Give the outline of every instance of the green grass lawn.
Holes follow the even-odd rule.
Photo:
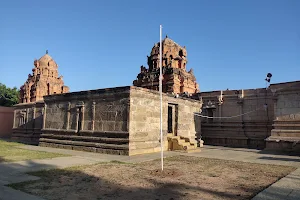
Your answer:
[[[67,156],[67,155],[60,154],[47,152],[37,151],[29,150],[18,148],[18,146],[24,145],[22,144],[13,142],[9,142],[2,140],[0,140],[0,163],[3,162],[9,162],[25,160],[38,159],[42,159],[58,157]]]

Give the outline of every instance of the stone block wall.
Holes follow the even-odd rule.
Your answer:
[[[13,128],[12,139],[16,141],[25,143],[29,144],[33,144],[38,145],[40,136],[43,125],[44,101],[40,101],[40,102],[18,104],[14,106],[14,115]]]
[[[275,112],[275,117],[273,125],[273,128],[271,132],[271,136],[266,139],[267,143],[267,149],[284,151],[291,152],[295,153],[296,152],[300,153],[300,82],[288,82],[290,83],[275,84],[270,86],[274,95],[274,100],[275,104],[274,108]]]
[[[44,97],[45,105],[45,114],[44,121],[45,125],[42,131],[43,132],[42,137],[40,140],[40,145],[45,146],[55,147],[104,153],[128,155],[128,138],[129,134],[128,129],[129,103],[129,95],[130,87],[121,87],[119,88],[114,88],[77,92],[56,95],[46,96]]]
[[[160,139],[160,97],[159,92],[137,87],[131,87],[130,94],[130,113],[129,117],[130,121],[129,126],[129,149],[130,155],[155,152],[160,151],[161,146]],[[199,119],[194,117],[194,112],[198,112],[201,108],[201,102],[196,100],[179,98],[175,98],[166,94],[163,94],[163,126],[164,146],[164,150],[167,150],[168,145],[167,141],[168,117],[168,105],[174,105],[178,110],[177,114],[178,116],[176,131],[177,135],[187,137],[193,140],[196,138],[196,132],[201,132],[200,126],[196,126],[195,120],[198,120],[199,125]]]
[[[154,152],[160,151],[160,97],[159,92],[137,87],[121,87],[117,88],[112,88],[44,96],[44,102],[36,103],[19,104],[15,108],[14,139],[27,140],[41,146],[54,147],[103,153],[125,155],[131,155]],[[201,131],[200,122],[200,118],[194,116],[194,112],[199,112],[202,105],[200,101],[181,97],[177,98],[163,93],[163,122],[164,150],[168,150],[168,142],[167,140],[168,128],[169,105],[173,108],[172,114],[173,118],[172,122],[174,129],[171,134],[185,137],[193,141]]]
[[[146,153],[160,151],[160,97],[158,92],[136,87],[132,87],[130,93],[130,114],[129,133],[130,131],[129,140],[129,147],[130,155]],[[167,119],[167,96],[163,94],[163,118]],[[167,130],[167,122],[165,119],[163,122],[163,134],[166,138]],[[164,145],[164,148],[167,148],[167,145]]]
[[[241,147],[262,149],[265,148],[265,139],[271,134],[272,124],[274,117],[274,105],[272,97],[272,92],[263,88],[261,89],[239,90],[232,90],[208,92],[199,93],[200,98],[202,98],[204,108],[202,114],[205,116],[216,117],[216,119],[212,119],[202,118],[202,138],[206,144],[226,146],[237,147]],[[208,105],[210,101],[212,105]],[[263,106],[267,103],[267,107]]]

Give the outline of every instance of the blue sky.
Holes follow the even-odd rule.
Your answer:
[[[59,73],[64,76],[65,85],[69,86],[72,91],[131,85],[139,72],[141,65],[146,65],[147,58],[155,42],[159,42],[159,24],[163,25],[163,35],[167,35],[181,45],[187,47],[189,61],[187,65],[188,69],[193,68],[201,91],[227,89],[256,88],[265,86],[264,78],[269,71],[273,74],[272,83],[300,80],[300,0],[254,0],[250,1],[226,0],[205,1],[201,0],[180,1],[158,0],[149,1],[135,0],[114,0],[106,1],[94,0],[68,1],[9,0],[0,2],[0,81],[10,87],[16,86],[20,87],[26,80],[33,67],[33,61],[44,55],[47,49],[59,66]]]

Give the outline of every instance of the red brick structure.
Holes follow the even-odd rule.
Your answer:
[[[162,50],[163,54],[162,56],[163,78],[163,92],[168,93],[173,93],[178,94],[185,93],[194,94],[199,92],[199,86],[193,73],[193,69],[190,69],[187,73],[186,67],[187,61],[187,51],[185,47],[182,47],[167,37],[162,41]],[[160,43],[156,43],[152,49],[150,56],[148,56],[148,69],[141,65],[141,70],[133,84],[135,86],[141,87],[154,90],[159,90],[159,67],[160,57],[159,53]]]
[[[11,136],[13,124],[14,116],[14,108],[12,107],[6,107],[0,106],[0,137],[9,138]]]
[[[58,66],[54,60],[48,55],[47,51],[46,54],[39,59],[34,61],[34,66],[35,66],[32,70],[33,73],[28,75],[28,78],[24,85],[21,86],[20,91],[20,103],[26,103],[38,101],[43,100],[43,96],[54,94],[59,94],[69,92],[69,88],[66,86],[64,86],[63,77],[58,75]]]

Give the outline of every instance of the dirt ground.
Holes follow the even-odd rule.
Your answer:
[[[114,162],[74,168],[53,170],[30,173],[41,177],[41,180],[32,182],[13,185],[13,187],[38,196],[51,200],[62,199],[73,200],[102,199],[135,200],[184,200],[196,199],[211,200],[228,199],[232,200],[241,199],[249,199],[262,190],[294,170],[295,168],[284,166],[265,165],[231,161],[185,156],[177,156],[165,159],[165,169],[162,174],[160,167],[160,160],[153,161],[137,164],[127,164]]]

